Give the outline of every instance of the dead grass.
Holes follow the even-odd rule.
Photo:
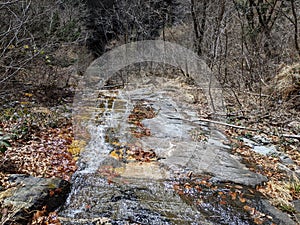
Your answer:
[[[300,94],[300,63],[294,63],[296,64],[282,66],[279,73],[275,76],[270,85],[272,89],[271,95],[275,97],[279,97],[280,98],[284,101],[292,100],[295,96],[299,96]]]
[[[260,187],[259,190],[262,193],[267,196],[272,204],[273,205],[281,209],[281,210],[286,211],[291,213],[295,211],[293,203],[293,200],[298,199],[299,199],[300,189],[300,183],[299,179],[295,176],[288,181],[281,181],[274,179],[270,179],[270,180],[264,187]]]

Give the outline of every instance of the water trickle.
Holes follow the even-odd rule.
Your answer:
[[[81,157],[79,163],[79,173],[94,173],[98,168],[101,162],[107,155],[109,151],[107,144],[105,144],[105,130],[108,125],[109,127],[111,122],[112,124],[114,121],[113,115],[111,111],[112,107],[113,107],[113,102],[109,102],[109,99],[106,99],[100,103],[102,104],[101,110],[99,116],[99,112],[94,112],[92,118],[86,123],[87,129],[90,135],[90,140],[85,149],[85,152],[81,154]],[[110,109],[109,105],[112,106]]]
[[[248,183],[258,178],[243,169],[241,164],[229,156],[222,147],[222,135],[211,137],[212,132],[207,123],[194,123],[203,109],[203,105],[195,104],[200,99],[205,103],[197,87],[190,85],[179,79],[169,79],[161,77],[136,77],[124,87],[114,90],[99,90],[97,105],[92,117],[86,124],[90,135],[89,141],[78,162],[79,168],[72,178],[73,187],[68,199],[60,213],[61,221],[65,224],[104,224],[103,220],[114,224],[211,224],[203,213],[194,206],[189,199],[183,199],[174,187],[174,181],[179,178],[204,173],[213,174],[216,180],[230,180],[232,175],[235,178],[242,174]]]

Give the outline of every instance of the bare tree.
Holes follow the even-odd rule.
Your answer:
[[[293,22],[292,22],[294,26],[294,37],[295,47],[298,53],[298,54],[300,58],[300,49],[298,41],[298,20],[297,16],[298,18],[296,11],[295,0],[291,0],[290,2],[291,2],[292,13],[293,17]]]
[[[298,21],[297,9],[300,7],[299,2],[298,0],[298,2],[294,0],[291,0],[286,3],[286,4],[290,3],[290,8],[291,13],[288,12],[290,11],[288,10],[287,11],[283,9],[279,11],[283,14],[284,17],[288,19],[289,22],[293,25],[294,31],[294,45],[297,52],[298,56],[300,56],[299,38],[299,34]],[[289,9],[289,7],[284,7],[288,9]],[[299,14],[299,10],[298,13]],[[288,14],[292,14],[290,15]]]
[[[88,4],[90,11],[87,24],[88,28],[93,32],[89,40],[89,46],[95,50],[95,55],[101,55],[106,49],[106,44],[113,40],[117,40],[121,43],[127,43],[132,41],[153,39],[157,37],[160,31],[168,22],[172,21],[172,3],[175,0],[134,0],[112,1],[101,1],[89,0]]]
[[[295,51],[299,56],[299,34],[298,23],[299,9],[299,0],[286,1],[278,0],[267,1],[253,0],[248,1],[244,0],[200,1],[190,0],[190,13],[195,39],[195,51],[204,58],[219,77],[220,81],[230,87],[235,86],[241,88],[245,87],[251,90],[261,88],[276,72],[279,64],[285,62],[289,63],[297,59],[292,55]],[[293,40],[293,48],[290,41]]]
[[[199,5],[195,3],[195,0],[191,0],[191,12],[193,23],[196,41],[195,42],[195,47],[198,54],[198,55],[202,55],[202,44],[204,36],[205,29],[206,23],[206,14],[208,3],[207,1],[203,1],[200,10],[196,10],[197,6],[199,7]],[[198,17],[202,16],[201,17],[201,18]]]
[[[74,41],[78,42],[81,37],[80,13],[78,9],[82,4],[80,0],[72,1],[68,0],[64,1],[28,0],[6,0],[0,2],[0,84],[5,82],[14,78],[16,74],[20,74],[28,68],[33,59],[40,57],[47,65],[49,59],[46,53],[51,52],[59,42],[70,42]]]

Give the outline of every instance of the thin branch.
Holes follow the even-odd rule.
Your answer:
[[[234,128],[239,129],[254,131],[259,131],[259,130],[252,128],[250,128],[242,126],[238,126],[236,125],[230,124],[223,122],[217,121],[206,119],[200,119],[192,121],[195,122],[205,122],[212,123],[220,125]]]
[[[293,135],[285,134],[280,135],[285,138],[298,139],[300,140],[300,135]]]
[[[296,10],[295,4],[294,0],[291,0],[291,4],[292,12],[294,19],[294,24],[293,22],[294,28],[294,37],[295,47],[299,56],[300,56],[300,48],[298,42],[298,22]]]
[[[254,131],[256,132],[260,131],[262,131],[257,129],[241,126],[230,124],[223,122],[217,121],[206,119],[199,119],[197,120],[192,121],[195,122],[205,122],[217,124],[223,126],[231,127],[234,128],[238,129]],[[279,135],[274,135],[277,136],[287,138],[295,139],[299,139],[300,141],[300,135],[281,134],[277,134]]]

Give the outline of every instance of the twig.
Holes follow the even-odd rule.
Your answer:
[[[260,131],[260,130],[252,128],[245,127],[243,126],[239,126],[235,125],[222,122],[212,120],[204,119],[199,119],[192,122],[199,122],[197,121],[206,122],[217,124],[220,125],[234,128],[239,129],[254,131]],[[281,134],[277,134],[279,135],[274,135],[277,136],[286,138],[290,138],[299,139],[300,141],[300,135]]]
[[[264,97],[270,97],[270,95],[263,94],[259,94],[250,92],[242,92],[242,93],[255,96]]]
[[[102,223],[100,224],[105,223],[110,221],[109,218],[103,217],[97,217],[99,218],[85,219],[76,219],[76,222],[86,223],[89,222],[99,222]],[[71,218],[62,217],[58,217],[59,219],[60,220],[66,222],[72,222],[75,220]]]
[[[280,135],[285,138],[290,138],[299,139],[300,141],[300,135],[293,135],[285,134]]]
[[[204,119],[199,119],[192,122],[202,121],[200,122],[207,122],[217,124],[224,126],[226,126],[234,128],[247,130],[256,131],[260,131],[258,130],[253,128],[249,128],[241,126],[239,126],[235,125],[222,122],[212,120]]]

